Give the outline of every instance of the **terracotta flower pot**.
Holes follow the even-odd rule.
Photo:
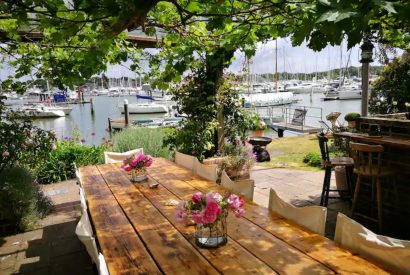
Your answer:
[[[252,137],[253,136],[261,137],[264,136],[264,131],[262,130],[258,130],[256,131],[252,131],[251,135],[252,133]]]

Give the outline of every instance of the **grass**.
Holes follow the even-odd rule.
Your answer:
[[[319,171],[321,168],[312,167],[307,164],[303,162],[303,158],[307,153],[312,152],[320,152],[320,151],[316,135],[305,135],[301,136],[273,139],[267,148],[270,153],[271,157],[271,161],[269,162],[258,163],[258,165],[274,168],[288,168],[302,170]]]

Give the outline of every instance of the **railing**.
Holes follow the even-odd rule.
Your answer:
[[[300,126],[302,131],[304,130],[304,126],[309,125],[317,125],[318,121],[322,120],[323,115],[323,111],[321,107],[299,106],[273,106],[271,107],[258,107],[256,110],[265,121],[271,124],[282,122],[286,128],[289,124],[289,126],[293,126],[297,125]]]

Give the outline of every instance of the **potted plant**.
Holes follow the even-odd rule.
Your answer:
[[[348,127],[353,129],[357,127],[357,121],[359,120],[360,116],[360,114],[359,113],[351,112],[352,113],[347,113],[344,118],[348,123]]]
[[[252,118],[252,123],[250,128],[252,131],[252,136],[264,136],[264,130],[266,130],[266,123],[260,118],[259,114],[255,113]]]
[[[255,162],[255,157],[252,151],[252,146],[248,144],[249,145],[243,145],[239,143],[237,144],[226,144],[225,146],[224,159],[221,165],[220,170],[225,170],[229,177],[233,180],[245,179],[249,179],[250,175],[250,170]]]

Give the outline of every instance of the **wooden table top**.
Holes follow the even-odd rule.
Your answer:
[[[225,192],[221,186],[198,177],[194,173],[167,160],[157,158],[148,170],[149,182],[132,185],[126,172],[122,170],[118,164],[107,164],[80,168],[80,180],[85,192],[89,210],[100,248],[106,260],[110,274],[217,274],[223,273],[248,274],[252,273],[275,274],[279,273],[292,274],[332,274],[336,273],[349,274],[385,274],[386,272],[375,265],[339,247],[332,241],[288,221],[265,208],[248,201],[245,205],[245,216],[239,219],[230,214],[227,219],[228,241],[226,245],[216,249],[199,248],[194,241],[194,226],[186,226],[179,223],[174,218],[176,207],[165,205],[170,200],[189,200],[195,192]],[[159,183],[158,189],[150,189],[147,184]]]
[[[394,136],[386,136],[384,135],[380,137],[373,137],[369,136],[367,133],[359,133],[343,132],[339,132],[337,133],[333,133],[334,136],[337,136],[344,137],[363,142],[374,144],[388,145],[391,146],[399,147],[404,148],[402,147],[410,148],[410,138],[406,137]]]

